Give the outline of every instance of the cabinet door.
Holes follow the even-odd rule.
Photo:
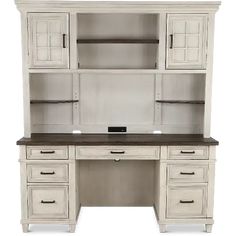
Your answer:
[[[204,69],[206,66],[206,38],[207,28],[206,24],[207,22],[207,14],[168,14],[167,19],[167,56],[166,65],[167,69]]]
[[[69,21],[67,13],[29,13],[29,35],[30,65],[31,68],[69,68],[69,43],[68,25]]]

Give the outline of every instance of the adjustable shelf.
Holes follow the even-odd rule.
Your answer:
[[[75,103],[80,101],[78,100],[31,100],[30,103],[33,104],[54,104],[69,103]]]
[[[159,44],[159,39],[77,39],[77,44]]]
[[[162,103],[177,104],[205,104],[205,101],[203,100],[156,100],[157,103]]]

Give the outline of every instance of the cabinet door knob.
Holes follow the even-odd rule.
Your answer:
[[[44,204],[53,204],[57,201],[53,200],[41,200],[41,203]]]
[[[43,172],[43,171],[39,173],[42,175],[54,175],[56,173],[54,171],[50,172]]]
[[[194,200],[180,200],[180,203],[186,204],[184,203],[189,204],[194,203]]]

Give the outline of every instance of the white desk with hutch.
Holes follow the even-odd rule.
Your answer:
[[[20,147],[22,223],[24,233],[28,231],[29,224],[69,224],[69,232],[74,232],[80,207],[87,206],[147,206],[154,207],[161,232],[165,232],[167,224],[204,224],[207,232],[212,232],[213,219],[215,148],[218,142],[210,137],[214,18],[220,2],[81,2],[73,0],[16,0],[16,4],[21,13],[23,60],[24,110],[24,137],[17,142]]]

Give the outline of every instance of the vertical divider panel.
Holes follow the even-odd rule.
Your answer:
[[[73,69],[78,69],[78,60],[77,51],[78,53],[77,46],[77,13],[70,13],[70,68]]]
[[[160,13],[159,16],[159,35],[158,58],[158,69],[161,70],[165,70],[165,63],[166,45],[166,13]]]
[[[167,190],[166,173],[166,169],[167,165],[166,160],[167,159],[168,147],[166,146],[161,146],[160,166],[159,179],[160,183],[159,186],[160,188],[159,203],[158,215],[159,219],[159,224],[162,224],[162,221],[164,221],[166,217],[166,194]]]
[[[75,146],[69,146],[69,161],[70,159],[69,166],[69,216],[70,224],[76,224],[76,219],[77,215],[76,208],[76,200],[77,202],[76,195],[76,185],[78,184],[76,181],[76,169],[75,150]]]

